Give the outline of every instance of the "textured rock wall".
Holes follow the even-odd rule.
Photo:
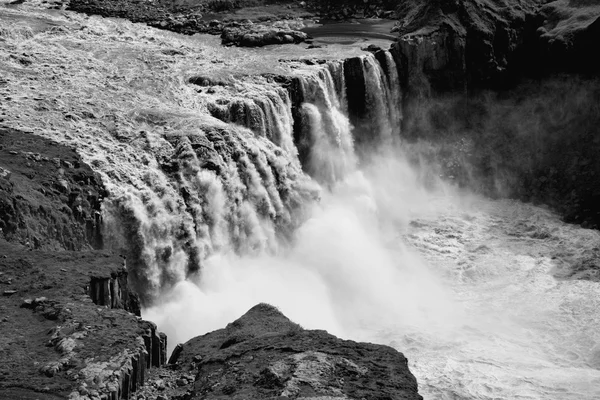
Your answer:
[[[29,133],[0,127],[0,238],[36,249],[69,250],[99,249],[103,245],[101,208],[102,202],[107,193],[98,175],[82,161],[73,149]]]
[[[128,283],[128,274],[125,267],[115,272],[112,272],[110,276],[93,276],[90,281],[89,288],[89,294],[93,302],[98,305],[107,306],[114,309],[123,309],[137,315],[141,315],[139,299]]]
[[[592,49],[600,37],[599,25],[600,3],[596,1],[556,1],[544,3],[536,1],[492,0],[479,1],[462,0],[453,2],[437,1],[427,2],[405,1],[399,7],[399,38],[391,50],[400,68],[404,93],[403,136],[412,142],[421,140],[431,144],[420,148],[425,157],[438,166],[439,173],[458,183],[491,196],[512,197],[548,204],[563,214],[566,220],[598,227],[600,222],[597,181],[600,170],[593,155],[597,150],[599,110],[597,80],[600,70]]]
[[[288,319],[275,308],[265,304],[259,304],[225,328],[193,339],[183,345],[183,350],[178,360],[179,368],[196,373],[195,383],[186,396],[191,399],[243,398],[248,399],[276,398],[281,395],[290,398],[371,398],[422,399],[418,392],[416,380],[408,368],[407,361],[402,354],[387,346],[353,342],[339,339],[323,331],[305,330]]]
[[[0,348],[0,355],[4,361],[0,367],[0,398],[34,398],[107,399],[129,399],[144,383],[149,369],[163,366],[166,362],[167,341],[165,335],[157,331],[155,324],[143,320],[123,308],[131,309],[132,305],[122,301],[125,293],[133,297],[127,285],[121,257],[100,251],[78,252],[32,250],[0,240],[0,285],[2,292],[0,303],[3,344]],[[121,302],[113,295],[105,297],[102,290],[120,287]],[[90,289],[99,294],[95,303],[90,295]]]

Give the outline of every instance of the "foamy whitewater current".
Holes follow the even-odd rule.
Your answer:
[[[276,255],[241,257],[231,254],[218,254],[209,259],[200,277],[179,283],[163,300],[162,305],[144,311],[144,316],[155,321],[169,336],[172,345],[226,325],[260,301],[278,306],[288,317],[307,328],[325,329],[341,337],[391,345],[406,355],[425,399],[600,399],[600,285],[589,281],[558,281],[552,274],[564,254],[576,254],[599,245],[599,233],[563,223],[548,210],[512,201],[495,201],[467,195],[442,187],[430,192],[419,185],[418,175],[397,156],[352,174],[325,193],[297,234],[295,246]]]

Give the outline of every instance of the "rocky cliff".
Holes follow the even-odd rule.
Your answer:
[[[2,234],[0,245],[0,321],[2,334],[0,353],[4,361],[0,367],[0,398],[12,399],[59,398],[82,399],[128,399],[144,382],[147,369],[166,364],[166,337],[158,332],[154,324],[140,319],[140,304],[128,281],[128,273],[124,258],[105,251],[92,251],[102,245],[101,202],[106,193],[101,180],[72,148],[24,131],[0,128],[0,191]]]
[[[0,245],[0,303],[2,334],[0,353],[4,361],[0,367],[0,398],[13,399],[58,398],[81,399],[129,399],[136,390],[144,384],[148,369],[166,364],[166,338],[159,333],[154,324],[140,319],[137,298],[126,289],[127,272],[122,258],[100,251],[78,252],[52,252],[30,249],[1,240]],[[109,293],[98,297],[107,288]]]
[[[378,399],[423,399],[418,393],[416,380],[408,368],[406,357],[390,347],[338,339],[324,331],[306,330],[291,321],[275,308],[266,304],[259,304],[224,328],[193,339],[177,348],[171,358],[176,372],[167,377],[165,384],[173,388],[163,392],[173,398],[198,399],[264,399],[287,398],[294,399],[317,398],[353,399],[357,398]],[[190,375],[194,377],[192,382],[187,380]]]
[[[516,83],[523,77],[543,77],[555,72],[597,73],[599,65],[591,50],[593,41],[599,37],[598,27],[600,23],[600,3],[596,1],[562,1],[544,2],[536,0],[496,0],[474,1],[470,0],[421,2],[408,0],[398,6],[398,28],[399,40],[394,47],[403,67],[408,93],[412,95],[432,95],[458,91],[486,89],[502,90]]]
[[[511,197],[548,204],[563,214],[566,220],[592,227],[600,227],[600,185],[597,178],[600,168],[594,155],[598,152],[600,110],[598,109],[600,68],[591,43],[600,40],[600,3],[596,1],[556,1],[550,2],[505,0],[465,1],[439,1],[427,2],[405,1],[398,8],[398,40],[392,50],[399,66],[404,92],[403,135],[411,142],[427,142],[425,158],[434,159],[440,174],[462,185],[494,197]]]

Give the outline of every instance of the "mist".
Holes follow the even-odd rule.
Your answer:
[[[201,272],[177,284],[165,293],[156,306],[143,310],[144,317],[156,322],[169,338],[170,348],[193,337],[225,326],[257,303],[264,302],[277,306],[290,319],[308,329],[324,329],[343,338],[373,340],[373,332],[382,329],[400,331],[405,327],[439,330],[458,320],[459,310],[439,278],[415,252],[404,245],[401,236],[411,217],[417,214],[436,212],[428,201],[448,189],[440,184],[437,188],[426,190],[414,170],[396,154],[374,157],[378,161],[352,172],[329,189],[323,189],[320,202],[313,205],[308,218],[297,231],[293,243],[275,254],[264,253],[257,256],[242,256],[229,252],[214,253],[206,261]]]
[[[276,244],[245,252],[230,246],[215,247],[196,272],[172,286],[164,286],[152,306],[143,310],[144,318],[154,321],[168,335],[170,348],[199,335],[224,327],[261,301],[276,306],[293,321],[308,329],[324,329],[341,338],[387,344],[405,353],[425,399],[598,399],[597,347],[600,343],[597,325],[600,321],[600,299],[593,283],[580,281],[560,282],[551,273],[558,263],[554,254],[583,254],[600,240],[597,233],[564,224],[549,210],[512,200],[492,200],[457,187],[462,186],[481,192],[475,183],[494,186],[497,197],[512,189],[513,170],[478,167],[472,160],[499,164],[484,157],[489,153],[501,157],[493,137],[507,148],[523,145],[522,153],[536,146],[546,128],[527,134],[535,123],[521,124],[527,113],[540,105],[534,101],[526,103],[527,107],[490,98],[480,119],[466,130],[451,113],[446,125],[453,135],[441,141],[432,127],[429,138],[411,138],[392,150],[361,155],[359,162],[343,103],[323,84],[319,93],[303,110],[309,122],[306,134],[312,146],[303,166],[309,172],[311,185],[319,186],[319,201],[304,201],[301,221],[291,237],[275,238]],[[267,225],[258,212],[253,226]],[[502,126],[508,127],[504,135],[494,136]],[[514,153],[525,164],[529,159]]]
[[[596,78],[557,76],[551,79],[525,81],[514,87],[501,92],[475,91],[468,96],[452,95],[417,101],[409,105],[403,134],[406,138],[405,146],[411,146],[410,157],[437,170],[437,174],[473,191],[494,198],[515,198],[549,205],[562,214],[567,221],[581,223],[590,227],[600,226],[597,206],[598,180],[594,178],[600,171],[600,164],[596,156],[599,150],[598,128],[600,120],[600,81]]]

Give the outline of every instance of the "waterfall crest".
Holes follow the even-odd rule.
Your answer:
[[[131,275],[142,295],[143,303],[150,304],[166,288],[201,270],[204,261],[211,253],[228,252],[248,255],[283,251],[292,238],[294,231],[305,218],[307,207],[320,196],[320,185],[330,186],[358,168],[359,157],[355,148],[355,131],[349,115],[349,99],[354,95],[347,82],[348,60],[311,65],[303,65],[292,77],[256,77],[252,79],[212,82],[195,78],[189,81],[207,98],[205,108],[214,119],[199,121],[180,130],[159,135],[147,134],[145,148],[149,167],[133,185],[113,185],[111,201],[106,204],[108,242],[126,252]],[[398,77],[391,55],[384,51],[385,69],[373,53],[360,57],[365,93],[363,99],[369,112],[362,117],[372,131],[369,146],[390,141],[399,132],[395,129],[400,98]]]

